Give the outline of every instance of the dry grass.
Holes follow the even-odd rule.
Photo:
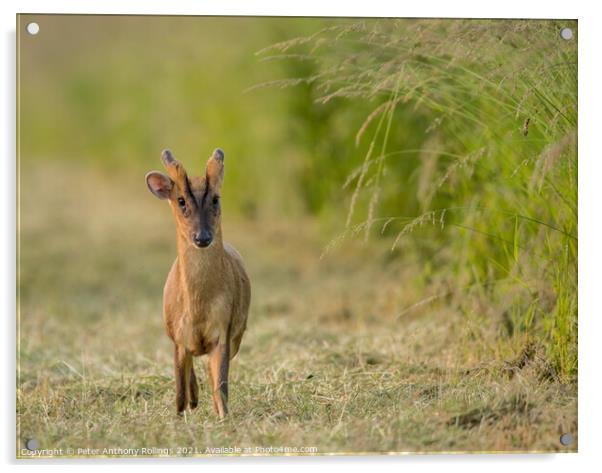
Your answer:
[[[161,325],[161,286],[174,254],[173,229],[167,206],[153,199],[144,187],[142,176],[116,176],[51,165],[23,169],[18,404],[18,447],[28,438],[36,438],[41,448],[192,448],[175,454],[207,454],[207,448],[272,446],[316,447],[318,453],[412,451],[574,451],[577,444],[562,448],[558,438],[563,432],[577,433],[577,385],[560,382],[536,343],[524,336],[515,337],[512,344],[500,343],[501,334],[511,321],[502,302],[480,288],[459,304],[451,294],[433,303],[402,313],[418,299],[449,290],[441,279],[422,277],[425,264],[418,254],[401,255],[404,264],[392,264],[389,238],[363,245],[347,240],[322,259],[318,258],[328,240],[311,221],[232,221],[225,215],[225,234],[245,256],[254,289],[248,331],[231,370],[231,415],[222,423],[213,414],[207,386],[203,383],[199,408],[182,419],[175,416],[171,347]],[[197,361],[197,370],[205,381],[204,366]]]

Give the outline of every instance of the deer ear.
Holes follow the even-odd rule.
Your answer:
[[[167,199],[170,197],[171,191],[173,188],[173,181],[167,176],[160,172],[156,171],[152,171],[146,174],[146,182],[149,189],[155,196],[161,199]]]
[[[209,184],[213,189],[218,190],[220,189],[223,182],[224,170],[224,154],[223,149],[217,148],[207,162],[206,169],[206,174]]]

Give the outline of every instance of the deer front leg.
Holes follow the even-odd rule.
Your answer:
[[[211,365],[211,358],[208,358],[207,363],[207,369],[209,381],[210,389],[213,394],[214,391],[214,379],[212,370]],[[218,408],[216,403],[215,396],[212,395],[212,399],[214,408],[216,412],[218,412]]]
[[[220,418],[223,419],[227,413],[228,387],[229,355],[229,339],[227,337],[226,341],[218,343],[209,354],[209,359],[208,363],[209,367],[211,384],[214,406]]]
[[[190,409],[195,409],[198,405],[198,392],[199,390],[194,369],[193,361],[191,356],[190,367],[190,374],[188,388],[188,399]]]
[[[175,344],[174,353],[175,383],[176,383],[176,410],[178,415],[181,415],[186,406],[191,375],[192,358],[191,354],[187,352],[185,348]]]

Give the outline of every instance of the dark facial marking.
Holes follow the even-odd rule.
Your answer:
[[[197,206],[197,203],[195,199],[188,179],[186,179],[185,184],[185,188],[182,190],[183,194],[177,198],[178,205],[180,209],[185,217],[189,217],[193,208]]]
[[[192,201],[194,201],[194,195],[191,188],[190,183],[191,182],[187,179],[186,178],[185,185],[186,183],[185,193],[186,193],[188,198]]]
[[[205,184],[204,193],[201,200],[201,208],[203,208],[205,203],[206,198],[209,192],[209,182],[207,178],[205,181]]]

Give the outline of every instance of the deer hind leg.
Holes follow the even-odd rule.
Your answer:
[[[230,344],[227,337],[225,342],[217,344],[209,354],[209,358],[208,362],[214,407],[221,420],[225,417],[228,411],[227,407],[228,393],[228,376],[230,356],[229,358]]]
[[[187,401],[189,396],[188,389],[190,383],[192,362],[192,355],[183,347],[175,345],[174,352],[175,382],[176,380],[176,412],[180,416],[186,407]]]
[[[195,409],[198,405],[198,397],[199,389],[194,369],[194,364],[191,356],[190,365],[190,371],[188,387],[188,401],[190,409]]]

